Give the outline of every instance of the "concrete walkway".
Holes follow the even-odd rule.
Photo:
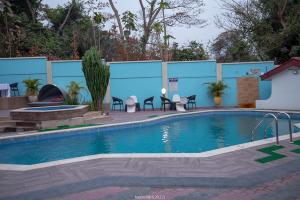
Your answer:
[[[289,200],[300,199],[300,155],[289,151],[300,147],[284,141],[280,143],[285,147],[277,152],[288,156],[265,164],[256,163],[255,159],[266,156],[265,154],[257,151],[258,147],[233,152],[207,158],[135,158],[101,159],[79,162],[23,172],[7,171],[0,171],[0,200],[53,199],[73,200],[80,199],[85,200],[108,199],[201,199],[271,199],[285,199]]]

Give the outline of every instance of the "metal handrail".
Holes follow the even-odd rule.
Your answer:
[[[294,142],[293,141],[293,138],[292,133],[293,135],[292,130],[292,125],[291,118],[289,114],[285,112],[278,112],[276,115],[277,119],[280,115],[284,114],[286,117],[287,115],[287,117],[289,121],[289,129],[290,143]],[[264,133],[265,131],[265,135],[266,137],[266,132],[269,127],[269,126],[265,128]],[[275,119],[270,123],[271,124]]]
[[[259,128],[266,118],[266,117],[271,116],[275,119],[271,122],[275,121],[276,138],[276,144],[279,145],[279,141],[278,128],[278,120],[277,116],[272,113],[268,113],[266,114],[265,114],[263,118],[256,126],[252,131],[252,142],[254,139],[254,134],[257,129],[258,128]]]

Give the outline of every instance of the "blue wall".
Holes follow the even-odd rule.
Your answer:
[[[198,106],[212,106],[213,102],[212,98],[208,94],[207,87],[207,83],[216,81],[216,61],[199,61],[195,62],[174,62],[168,63],[168,78],[178,78],[178,92],[174,92],[170,91],[170,86],[168,96],[171,100],[174,94],[177,93],[181,96],[197,95],[196,100]]]
[[[19,92],[20,90],[20,95],[24,95],[26,90],[24,84],[23,85],[23,80],[30,79],[40,79],[40,83],[43,85],[46,84],[47,80],[46,63],[47,61],[45,57],[40,57],[34,58],[30,57],[32,58],[5,58],[0,59],[0,83],[7,83],[12,84],[10,83],[18,82]]]
[[[154,104],[157,109],[160,105],[160,99],[162,84],[162,61],[142,61],[140,62],[120,62],[110,63],[110,67],[111,75],[110,80],[111,96],[115,96],[124,99],[132,95],[136,95],[141,104],[145,98],[155,96]],[[213,99],[207,94],[207,83],[216,81],[217,76],[216,71],[217,65],[215,61],[196,61],[194,62],[171,62],[167,63],[167,78],[178,78],[178,92],[172,92],[169,87],[168,95],[170,100],[175,93],[184,96],[197,95],[197,106],[214,106]],[[46,67],[47,61],[45,57],[29,58],[8,58],[0,59],[0,83],[9,83],[18,82],[21,95],[25,94],[25,88],[22,81],[29,78],[33,79],[37,78],[40,79],[42,85],[47,84],[47,73]],[[234,63],[222,64],[222,79],[229,87],[225,92],[223,99],[224,106],[237,106],[237,82],[238,78],[248,76],[251,69],[260,69],[259,74],[250,76],[257,76],[261,73],[268,71],[274,67],[273,62],[255,62],[253,63]],[[82,65],[81,61],[52,61],[52,73],[53,83],[68,91],[67,86],[71,81],[75,81],[85,88],[81,93],[81,101],[90,101],[90,95],[87,89],[84,76],[82,70]],[[259,86],[259,91],[260,99],[267,99],[271,93],[271,81],[260,81]]]
[[[222,64],[222,78],[223,80],[228,86],[223,97],[223,105],[226,106],[237,106],[238,102],[237,101],[237,82],[238,78],[248,76],[257,77],[261,74],[260,73],[264,73],[270,70],[274,67],[274,63],[272,62],[257,62],[253,63],[234,63]],[[259,98],[262,99],[266,99],[270,97],[271,93],[271,82],[269,81],[259,81]],[[251,69],[259,69],[260,74],[254,75],[250,74]]]
[[[81,90],[80,94],[80,98],[81,102],[88,101],[92,100],[91,99],[90,95],[87,88],[84,75],[82,71],[82,63],[79,59],[79,61],[52,61],[52,73],[53,83],[63,89],[67,92],[68,90],[67,86],[69,85],[71,81],[74,81],[80,84],[80,86],[84,87],[85,88]]]
[[[154,96],[154,106],[159,108],[160,104],[160,93],[162,86],[162,61],[150,61],[148,62],[132,62],[114,63],[110,63],[110,71],[111,75],[110,80],[111,96],[114,96],[126,100],[126,98],[132,95],[138,96],[137,97],[142,106],[144,99],[149,97]]]

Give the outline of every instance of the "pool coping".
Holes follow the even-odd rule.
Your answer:
[[[226,147],[203,152],[199,153],[129,153],[107,154],[99,154],[59,160],[41,163],[30,165],[8,164],[0,164],[0,170],[15,171],[25,171],[44,168],[61,165],[104,158],[182,158],[186,157],[199,158],[205,158],[249,148],[262,145],[273,143],[277,140],[274,136],[271,138],[265,139]],[[181,115],[186,115],[202,113],[217,112],[237,112],[241,111],[268,112],[279,112],[279,110],[267,110],[245,109],[222,109],[218,110],[205,110],[192,112],[169,114],[147,119],[129,122],[101,125],[89,127],[85,127],[79,128],[60,130],[41,132],[33,132],[25,135],[21,135],[7,136],[0,137],[0,141],[2,140],[33,136],[43,135],[47,135],[55,133],[69,132],[76,131],[98,128],[110,127],[134,124],[139,123],[143,123],[155,121],[162,119],[169,118]],[[280,141],[289,139],[289,134],[279,136]],[[293,133],[293,138],[300,137],[300,132]],[[287,111],[294,114],[300,114],[300,111]]]
[[[63,111],[70,110],[70,108],[59,109],[53,110],[38,110],[38,108],[53,107],[66,106],[70,107],[74,110],[78,110],[83,108],[87,108],[89,106],[87,105],[57,105],[53,106],[46,106],[32,107],[20,108],[12,110],[10,111],[13,112],[29,112],[27,111],[39,113],[42,112],[48,112]],[[28,109],[31,108],[33,109]]]

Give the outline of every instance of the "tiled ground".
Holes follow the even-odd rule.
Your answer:
[[[137,158],[99,159],[22,172],[8,171],[0,171],[0,199],[7,200],[12,199],[16,200],[37,199],[61,199],[70,200],[81,199],[85,200],[100,199],[218,199],[296,199],[300,197],[300,155],[291,153],[290,149],[300,148],[285,141],[281,143],[286,147],[278,152],[287,155],[285,158],[265,164],[261,164],[253,161],[265,155],[252,148],[206,158]]]
[[[0,200],[23,200],[32,199],[71,200],[126,199],[195,199],[200,200],[211,199],[215,200],[222,199],[238,200],[251,199],[284,199],[291,200],[296,199],[300,200],[300,155],[289,151],[300,147],[284,141],[280,144],[286,147],[277,152],[288,156],[279,160],[264,164],[257,163],[253,160],[266,155],[255,150],[262,147],[245,149],[207,158],[110,158],[91,160],[22,172],[12,171],[0,171]],[[147,118],[152,115],[162,114],[161,111],[130,114],[115,112],[111,113],[114,122],[129,121]]]

